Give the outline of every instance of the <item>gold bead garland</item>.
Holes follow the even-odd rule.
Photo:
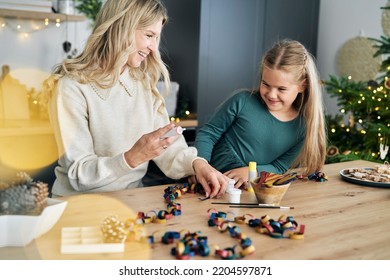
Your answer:
[[[103,239],[105,243],[117,243],[124,242],[127,236],[127,232],[125,229],[125,223],[119,220],[117,216],[113,215],[106,218],[101,225],[101,230],[103,234]]]

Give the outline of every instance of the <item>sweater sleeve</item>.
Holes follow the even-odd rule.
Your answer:
[[[179,179],[190,176],[195,174],[192,164],[194,160],[198,158],[197,155],[197,150],[193,147],[188,147],[188,146],[183,136],[178,136],[174,143],[169,146],[164,152],[164,153],[154,159],[157,165],[166,176],[173,179]]]
[[[196,148],[188,146],[185,139],[183,135],[178,135],[173,143],[160,155],[153,160],[156,164],[166,176],[175,179],[180,179],[195,174],[192,163],[197,158],[197,152]],[[164,109],[159,108],[162,101],[155,97],[154,101],[155,115],[157,116],[155,119],[155,129],[161,128],[169,123],[169,116],[165,106]]]

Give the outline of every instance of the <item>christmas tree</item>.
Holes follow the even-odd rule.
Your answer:
[[[337,99],[341,114],[326,116],[328,133],[328,152],[327,163],[360,159],[379,162],[390,161],[390,154],[389,150],[390,142],[390,103],[389,99],[390,87],[390,38],[382,35],[379,39],[369,38],[373,43],[373,47],[376,48],[375,57],[381,56],[386,58],[381,62],[380,73],[378,78],[364,82],[360,81],[354,81],[349,77],[340,77],[330,76],[329,80],[324,82],[326,89],[329,94]],[[390,9],[388,6],[380,9]]]

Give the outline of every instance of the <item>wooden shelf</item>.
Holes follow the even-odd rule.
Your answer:
[[[180,126],[184,128],[196,128],[198,125],[198,121],[194,119],[186,119],[182,120],[178,122],[173,122],[177,125],[175,126]]]
[[[42,20],[47,19],[51,20],[70,21],[83,21],[87,18],[81,15],[70,15],[55,13],[50,13],[31,11],[12,10],[10,9],[0,9],[0,17],[9,18],[25,19]]]

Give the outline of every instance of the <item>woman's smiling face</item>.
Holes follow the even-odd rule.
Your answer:
[[[137,29],[135,35],[135,44],[137,51],[134,53],[130,54],[127,63],[130,67],[134,68],[138,68],[141,64],[151,52],[158,50],[158,39],[161,34],[163,23],[162,19],[153,24],[143,29]]]

